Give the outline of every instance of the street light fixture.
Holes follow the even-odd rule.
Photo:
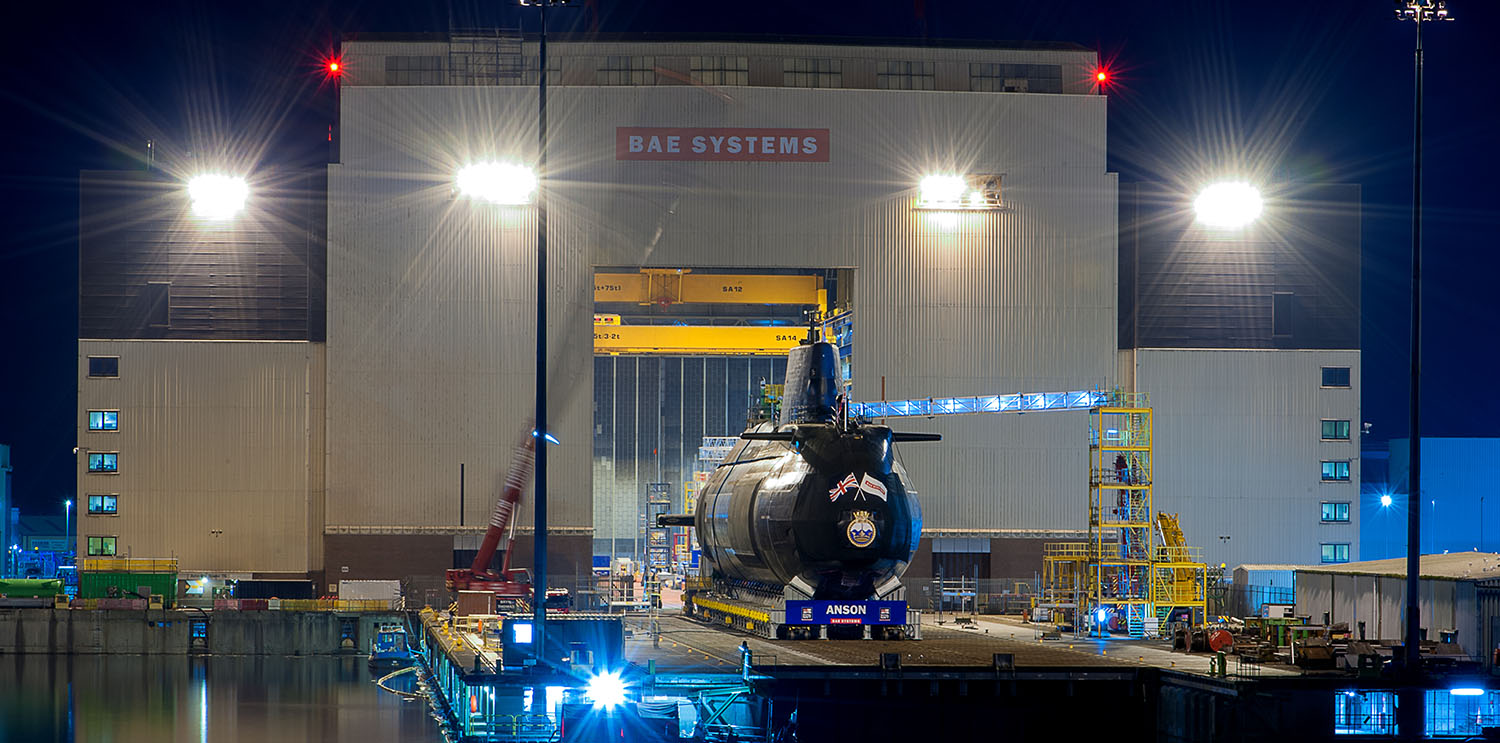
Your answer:
[[[1199,222],[1211,227],[1221,229],[1238,229],[1257,219],[1263,211],[1263,202],[1259,189],[1245,182],[1221,182],[1209,186],[1203,190],[1194,202],[1194,208]]]
[[[1403,660],[1408,673],[1420,673],[1420,617],[1419,613],[1421,458],[1420,397],[1421,358],[1421,197],[1423,66],[1422,32],[1424,22],[1453,21],[1443,0],[1396,0],[1395,16],[1398,21],[1413,21],[1416,27],[1414,66],[1414,121],[1412,249],[1410,353],[1410,407],[1409,502],[1408,521],[1406,571],[1406,619]],[[1419,702],[1405,705],[1410,716],[1406,724],[1421,726],[1421,706]]]
[[[192,212],[199,217],[217,220],[226,220],[233,217],[244,208],[249,196],[249,186],[243,177],[218,174],[202,174],[188,180],[187,188],[192,204]]]
[[[71,552],[74,544],[72,537],[71,520],[71,508],[73,504],[72,499],[65,499],[65,537],[68,541],[69,547],[66,551]]]

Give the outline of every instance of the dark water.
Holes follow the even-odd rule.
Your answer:
[[[389,741],[441,743],[444,739],[424,700],[410,701],[377,688],[363,657],[272,657],[78,656],[0,656],[0,742],[97,741],[101,743],[327,741],[362,743]],[[387,683],[394,688],[409,690],[414,684],[410,673]]]

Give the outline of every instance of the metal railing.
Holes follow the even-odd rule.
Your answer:
[[[82,568],[83,572],[124,572],[147,573],[178,573],[178,561],[174,558],[84,558]]]

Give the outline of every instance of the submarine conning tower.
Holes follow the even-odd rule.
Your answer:
[[[835,423],[837,419],[837,404],[841,383],[837,349],[831,343],[809,339],[789,352],[780,414],[777,422],[778,426],[796,423]]]

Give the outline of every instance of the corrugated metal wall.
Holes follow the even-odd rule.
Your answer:
[[[1310,617],[1314,624],[1322,623],[1325,611],[1332,623],[1346,623],[1357,639],[1359,622],[1365,622],[1365,637],[1370,640],[1400,640],[1405,634],[1405,579],[1401,577],[1307,572],[1298,570],[1296,578],[1296,613]],[[1457,630],[1457,641],[1468,653],[1485,662],[1489,660],[1489,646],[1481,633],[1481,606],[1475,582],[1423,578],[1419,583],[1419,608],[1422,627],[1426,628],[1429,640],[1438,642],[1442,630]]]
[[[1350,543],[1350,560],[1358,560],[1359,502],[1360,355],[1358,351],[1141,350],[1121,356],[1132,367],[1137,390],[1149,393],[1154,410],[1154,494],[1156,510],[1179,513],[1188,543],[1204,548],[1208,562],[1235,565],[1246,563],[1319,564],[1321,543]],[[1321,388],[1321,366],[1348,366],[1351,370],[1351,388]],[[1321,441],[1321,419],[1351,420],[1351,441]],[[1350,460],[1350,482],[1322,483],[1320,461]],[[1320,502],[1350,502],[1349,523],[1321,524]]]
[[[176,557],[183,571],[304,573],[321,568],[322,466],[324,346],[305,342],[153,341],[79,341],[79,406],[78,439],[81,449],[118,452],[118,475],[88,474],[86,451],[80,451],[78,466],[78,555],[85,556],[87,536],[118,536],[118,555],[141,558]],[[87,377],[89,355],[119,356],[119,378]],[[89,432],[87,410],[119,410],[119,432]],[[87,495],[118,493],[118,516],[88,515]]]
[[[1115,178],[1104,170],[1105,100],[1086,96],[663,86],[652,88],[560,88],[549,96],[554,177],[549,248],[558,448],[551,480],[554,524],[593,524],[591,467],[581,467],[595,423],[579,390],[592,384],[589,321],[591,266],[855,268],[851,297],[858,316],[856,397],[902,397],[1077,389],[1107,384],[1115,369]],[[452,174],[471,158],[506,156],[529,162],[535,149],[535,92],[516,88],[347,88],[343,95],[343,158],[330,175],[329,380],[329,524],[456,524],[458,463],[467,462],[471,495],[503,476],[506,449],[531,406],[533,245],[532,209],[494,210],[450,198]],[[902,455],[922,496],[928,526],[947,529],[1058,528],[1079,525],[1085,498],[1087,425],[1081,416],[1027,415],[911,422],[910,427],[945,433],[946,444],[905,446]],[[829,127],[830,163],[618,162],[613,151],[616,126]],[[916,183],[925,173],[1004,172],[1007,211],[942,217],[910,209]],[[471,496],[467,524],[483,518],[489,505]]]

